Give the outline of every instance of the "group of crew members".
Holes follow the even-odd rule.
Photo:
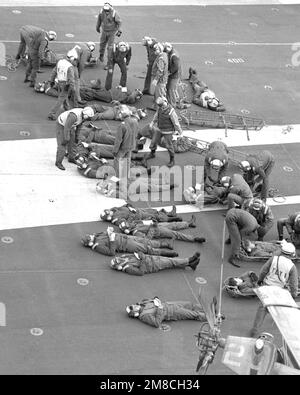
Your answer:
[[[57,34],[31,25],[23,26],[20,30],[20,43],[16,59],[24,57],[27,46],[28,61],[24,82],[38,91],[58,98],[47,119],[56,121],[57,150],[55,164],[59,170],[65,170],[63,163],[66,154],[69,162],[76,164],[80,173],[85,176],[105,179],[115,171],[119,180],[129,179],[132,161],[140,161],[147,165],[147,160],[155,158],[157,146],[163,144],[169,154],[169,168],[175,165],[174,134],[182,135],[182,129],[176,110],[184,106],[179,90],[182,73],[181,59],[172,44],[158,42],[154,37],[144,36],[141,43],[147,49],[147,69],[143,90],[135,89],[131,92],[127,88],[127,72],[133,55],[131,46],[125,41],[115,42],[115,37],[120,37],[122,22],[119,14],[109,3],[105,3],[98,16],[96,30],[100,35],[99,63],[103,63],[107,46],[106,79],[103,87],[100,78],[91,81],[88,86],[83,83],[82,75],[96,48],[96,44],[92,41],[75,45],[53,68],[49,81],[37,82],[37,75],[48,50],[48,43],[57,39]],[[210,144],[204,159],[204,188],[200,180],[184,192],[184,198],[189,203],[220,203],[226,207],[225,220],[229,236],[225,244],[231,244],[231,251],[228,261],[233,265],[239,267],[241,249],[249,250],[249,241],[257,239],[261,242],[274,224],[274,217],[268,204],[269,178],[275,163],[273,154],[266,150],[256,154],[248,154],[240,161],[238,171],[232,174],[228,173],[230,152],[226,144],[219,140]],[[99,253],[112,256],[111,268],[128,274],[141,275],[167,269],[189,267],[195,271],[200,261],[200,251],[187,258],[178,258],[178,254],[174,249],[174,239],[197,243],[205,243],[205,237],[185,234],[182,230],[196,227],[195,216],[186,222],[176,214],[176,207],[169,214],[165,210],[139,209],[127,204],[123,207],[106,210],[100,219],[111,222],[106,231],[87,235],[82,240],[83,245]],[[159,328],[164,320],[193,319],[206,320],[203,309],[188,302],[162,302],[156,297],[127,307],[127,314]],[[224,106],[203,81],[199,80],[196,70],[190,67],[189,78],[193,91],[193,103],[214,111],[225,111]],[[147,117],[147,111],[133,106],[144,94],[153,96],[152,109],[156,111],[148,126],[152,136],[149,154],[138,157],[138,138],[142,133],[139,121]],[[300,211],[277,220],[278,240],[283,240],[285,227],[288,233],[290,244],[300,248]],[[296,251],[284,242],[280,254],[284,274],[279,278],[281,286],[286,286],[292,277],[292,296],[296,287],[296,272],[289,259]],[[121,121],[115,133],[98,128],[90,122],[97,120],[116,120]],[[274,264],[272,259],[262,270],[257,282],[267,284],[273,281]],[[252,330],[253,334],[257,333],[266,310],[260,309]],[[118,87],[112,88],[114,70],[116,63],[120,69],[121,75]],[[111,105],[86,104],[92,100],[102,101]],[[265,247],[261,244],[260,251]]]

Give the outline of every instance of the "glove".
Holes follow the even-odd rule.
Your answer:
[[[88,148],[89,146],[89,144],[85,142],[80,143],[82,144],[84,148]]]
[[[50,87],[53,88],[55,84],[52,80],[50,83]]]
[[[258,286],[262,286],[263,285],[263,281],[258,281],[257,284]]]
[[[20,55],[18,55],[14,58],[17,60],[21,59],[20,58]]]
[[[162,304],[159,298],[157,297],[155,297],[153,301],[154,305],[157,307],[161,307],[162,305]]]
[[[112,74],[113,73],[113,69],[108,69],[108,73]]]
[[[122,33],[123,32],[119,30],[116,32],[116,36],[119,37],[120,37]]]
[[[97,33],[100,33],[100,28],[96,28]]]

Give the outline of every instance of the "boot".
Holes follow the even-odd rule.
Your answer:
[[[191,219],[188,224],[189,224],[189,227],[194,228],[196,227],[196,219],[195,215],[192,215]]]
[[[30,77],[26,75],[24,81],[24,83],[30,82],[30,79],[27,77]]]
[[[63,163],[55,162],[55,166],[59,168],[61,170],[65,170],[65,167],[61,164]]]
[[[169,167],[173,167],[175,164],[174,158],[174,154],[169,153],[170,159],[169,163],[166,165]]]
[[[238,257],[234,256],[231,256],[228,260],[229,263],[234,266],[240,268],[240,265],[237,264],[236,259]]]
[[[155,158],[156,154],[155,152],[157,152],[155,150],[151,150],[151,151],[146,157],[147,161],[149,159]]]
[[[197,242],[202,243],[206,242],[206,239],[202,237],[195,237],[194,241]]]
[[[196,252],[194,255],[189,258],[189,264],[194,262],[196,260],[200,259],[201,252],[200,254],[200,252]]]
[[[181,222],[183,221],[181,217],[170,217],[169,215],[167,222]]]
[[[165,249],[161,249],[160,251],[160,255],[162,256],[171,257],[178,257],[178,253],[176,251]]]
[[[176,210],[176,206],[174,205],[173,204],[172,209],[168,214],[168,216],[173,216],[171,217],[176,216],[177,212]]]
[[[198,259],[189,264],[189,266],[193,269],[191,270],[195,271],[197,267],[200,262],[200,258],[198,258]]]

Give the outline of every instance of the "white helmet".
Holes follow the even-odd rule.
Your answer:
[[[161,106],[166,103],[167,105],[168,101],[167,98],[162,96],[159,96],[156,100],[156,104],[159,106]]]
[[[223,164],[221,160],[217,159],[215,159],[211,161],[210,164],[212,167],[217,169],[221,168]]]
[[[144,36],[142,39],[142,45],[144,45],[145,47],[146,44],[151,45],[153,42],[153,38],[152,38],[148,36]]]
[[[251,169],[250,163],[249,162],[245,160],[246,161],[241,161],[240,164],[240,166],[243,170],[248,171]]]
[[[107,3],[104,3],[103,9],[108,11],[108,10],[112,9],[112,5],[110,3],[106,2]]]
[[[86,43],[86,44],[91,52],[93,52],[94,51],[96,46],[94,42],[89,41],[89,42]]]
[[[57,39],[57,35],[55,31],[49,31],[48,34],[49,40],[52,41],[56,40]]]
[[[117,45],[118,48],[120,52],[127,52],[125,51],[129,49],[129,44],[126,42],[119,42]]]
[[[163,45],[164,49],[166,52],[170,52],[173,48],[172,44],[168,42],[164,42]]]
[[[295,246],[291,243],[284,240],[281,245],[281,249],[282,253],[286,254],[287,255],[294,256],[296,255],[296,251]]]
[[[68,51],[67,56],[69,59],[69,60],[73,61],[78,59],[78,55],[77,51],[73,48],[72,49]]]
[[[160,43],[156,43],[158,44],[155,44],[153,48],[155,52],[162,53],[164,49],[164,46]]]
[[[92,118],[95,114],[95,113],[92,107],[84,107],[82,111],[82,115],[84,119],[88,118]]]
[[[223,186],[227,188],[231,185],[231,177],[227,176],[223,176],[225,177],[222,177],[220,181]]]

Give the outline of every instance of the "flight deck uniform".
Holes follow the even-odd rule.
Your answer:
[[[206,316],[201,305],[197,304],[187,301],[181,301],[163,302],[161,307],[156,306],[153,300],[145,300],[141,302],[142,308],[139,315],[139,320],[149,325],[159,328],[164,321],[191,320],[198,320],[203,322],[207,321]]]

